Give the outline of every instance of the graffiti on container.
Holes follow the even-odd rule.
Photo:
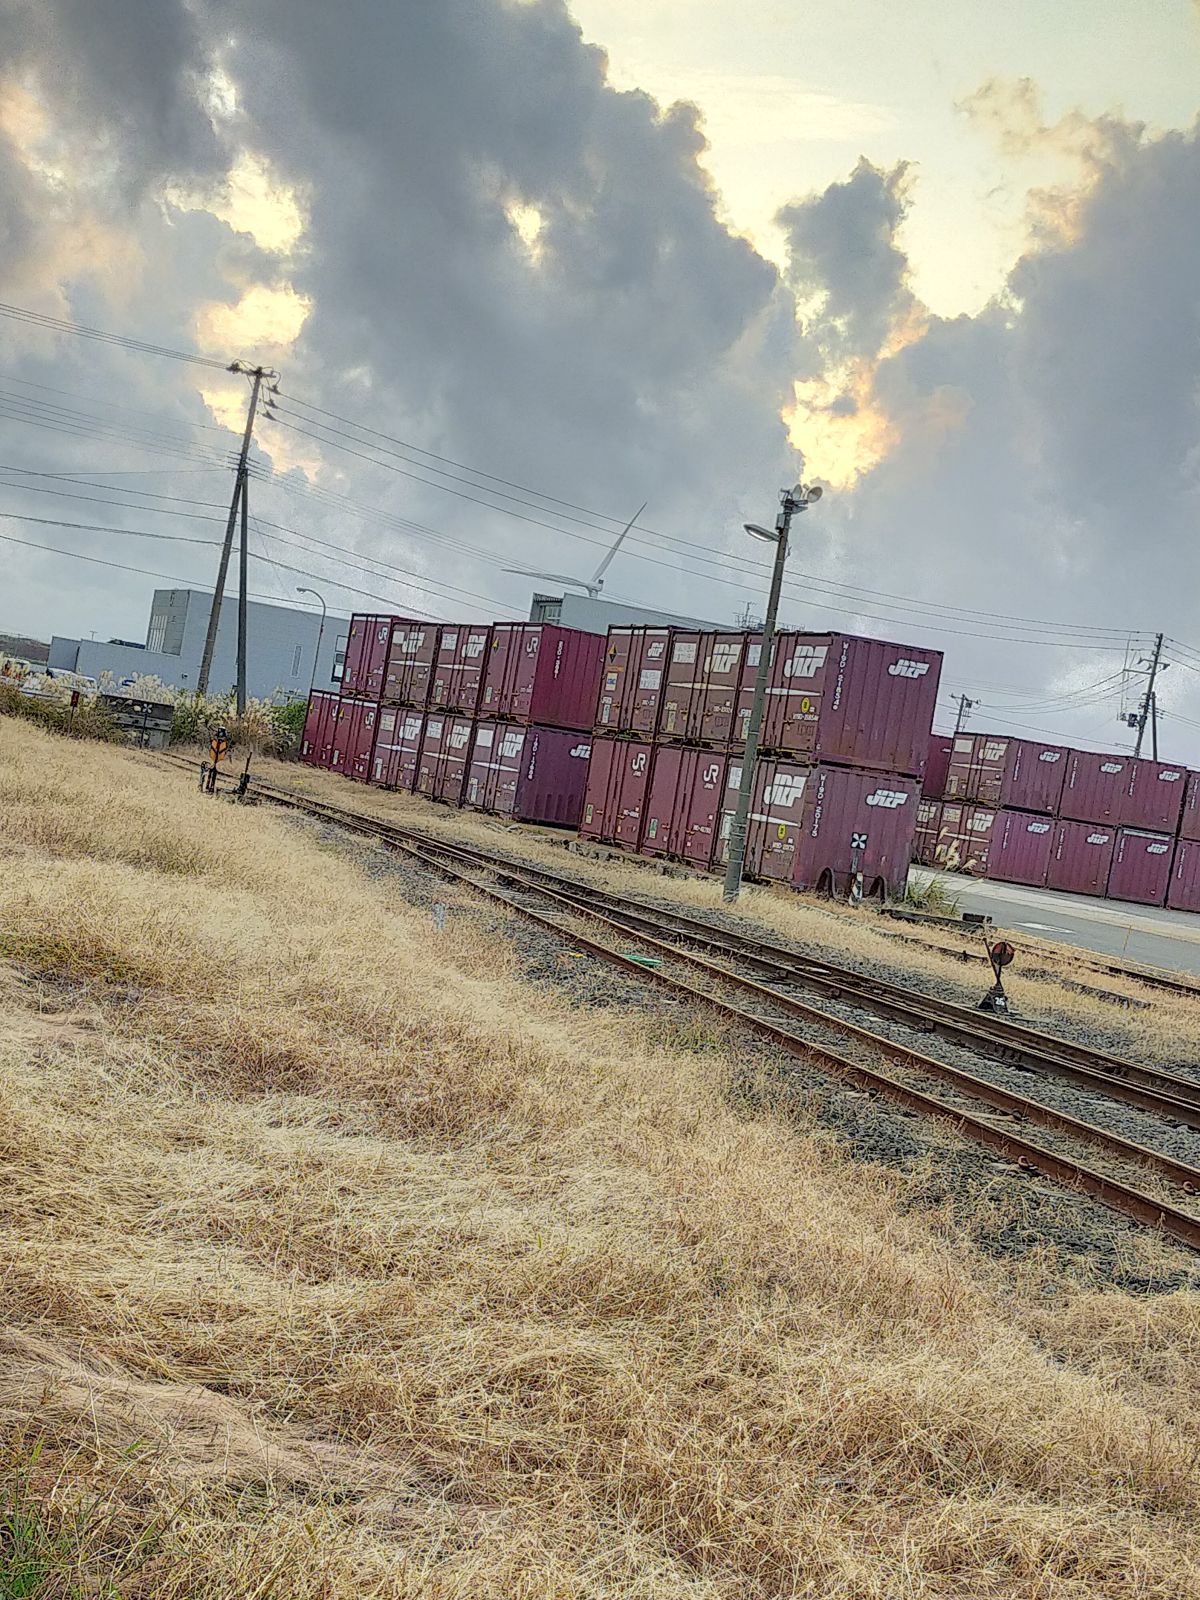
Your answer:
[[[887,668],[888,674],[895,677],[903,677],[911,679],[917,679],[927,674],[929,670],[929,663],[915,661],[908,658],[900,658]]]

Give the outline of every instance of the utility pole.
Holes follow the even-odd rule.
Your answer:
[[[958,699],[958,709],[954,731],[955,738],[961,732],[967,716],[970,711],[975,708],[978,702],[969,698],[964,694],[959,694]]]
[[[252,369],[237,360],[229,366],[228,371],[248,375],[252,381],[250,400],[243,438],[236,466],[234,488],[223,542],[203,653],[196,685],[196,694],[207,694],[221,609],[239,508],[245,494],[248,477],[247,467],[248,455],[261,386],[265,379],[276,381],[279,374],[259,366]]]
[[[773,531],[751,524],[744,525],[746,533],[775,544],[775,557],[746,734],[738,798],[729,836],[729,850],[723,890],[723,902],[730,904],[737,902],[743,877],[747,831],[755,778],[755,767],[774,636],[792,517],[822,497],[820,486],[798,485],[781,493],[781,508]]]
[[[1149,671],[1147,688],[1137,720],[1137,736],[1135,745],[1134,758],[1140,757],[1145,729],[1148,720],[1153,716],[1152,733],[1152,745],[1154,752],[1154,759],[1157,759],[1157,719],[1155,689],[1155,681],[1160,668],[1160,659],[1165,636],[1161,632],[1156,635],[1153,653],[1148,663]]]
[[[248,475],[244,474],[240,497],[241,526],[240,533],[237,655],[236,708],[239,718],[245,715],[247,700],[247,619],[248,559]]]

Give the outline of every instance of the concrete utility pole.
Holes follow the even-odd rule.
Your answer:
[[[729,836],[729,851],[723,890],[723,902],[730,904],[737,902],[743,876],[749,815],[753,794],[757,753],[775,629],[792,517],[822,497],[820,486],[798,485],[781,493],[781,506],[774,531],[750,524],[744,525],[747,533],[775,545],[775,557],[747,728],[738,798]]]
[[[247,621],[248,557],[248,475],[244,474],[241,488],[240,501],[241,524],[240,535],[237,655],[236,708],[239,717],[244,716],[247,702]]]
[[[1154,759],[1157,760],[1157,717],[1155,687],[1155,681],[1160,668],[1164,636],[1161,632],[1156,635],[1153,653],[1148,663],[1149,671],[1147,688],[1137,720],[1137,735],[1134,754],[1135,759],[1140,757],[1145,729],[1148,719],[1152,724],[1152,746]]]
[[[196,685],[196,694],[206,694],[208,690],[225,585],[240,505],[245,494],[248,478],[247,461],[261,386],[264,380],[278,381],[278,374],[260,366],[251,369],[238,360],[230,365],[228,371],[245,374],[252,379],[251,394],[243,438],[235,470],[235,483],[221,553],[203,654]]]
[[[978,702],[969,698],[964,694],[959,694],[958,699],[958,709],[954,731],[955,738],[961,732],[967,716],[971,710],[975,708]]]

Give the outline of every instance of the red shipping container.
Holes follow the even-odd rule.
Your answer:
[[[1055,839],[1055,820],[1049,817],[1002,809],[992,827],[987,854],[986,875],[989,879],[1039,887],[1044,886]]]
[[[581,835],[637,851],[641,839],[642,821],[655,747],[646,742],[594,735],[580,828]]]
[[[579,823],[584,801],[592,737],[579,731],[481,721],[476,723],[463,798],[463,804],[520,821],[575,827]]]
[[[1200,841],[1200,772],[1191,771],[1187,776],[1184,799],[1178,830],[1180,837],[1187,840]]]
[[[976,804],[945,801],[942,806],[938,835],[934,850],[935,864],[952,871],[959,871],[982,877],[986,875],[993,828],[998,814],[995,809]]]
[[[1124,828],[1117,833],[1107,888],[1107,898],[1162,906],[1165,902],[1171,877],[1173,841],[1170,836],[1138,829]]]
[[[1168,908],[1193,912],[1200,911],[1200,841],[1190,837],[1180,838],[1175,848],[1174,862],[1169,884],[1166,902]]]
[[[785,632],[777,636],[772,657],[761,739],[762,749],[810,760],[923,776],[927,759],[931,725],[937,698],[942,661],[941,652],[850,635]],[[736,737],[744,741],[756,664],[753,647],[746,654],[746,680],[739,702]]]
[[[658,726],[665,671],[671,646],[672,629],[666,628],[633,627],[613,627],[607,635],[595,723],[596,731],[653,735]]]
[[[394,626],[423,626],[420,622],[389,614],[352,614],[340,691],[345,695],[378,701],[383,690],[389,646]]]
[[[466,716],[426,714],[421,751],[416,780],[416,792],[454,805],[460,805],[465,782],[473,730],[473,721]]]
[[[933,800],[939,800],[945,797],[945,786],[949,769],[954,740],[952,735],[931,734],[930,738],[922,787],[922,797]]]
[[[474,715],[480,697],[491,629],[489,624],[442,625],[437,642],[428,707]]]
[[[1061,819],[1055,830],[1055,839],[1047,872],[1046,887],[1050,889],[1100,896],[1105,895],[1115,843],[1115,830],[1102,824]]]
[[[339,771],[356,780],[366,782],[369,777],[376,726],[378,707],[374,701],[354,700],[343,697],[338,702],[332,729],[330,769]]]
[[[945,798],[976,801],[997,807],[1056,814],[1060,803],[1070,753],[1065,746],[979,733],[955,736],[945,786]]]
[[[1119,819],[1123,825],[1148,831],[1174,834],[1179,824],[1187,785],[1187,770],[1179,765],[1145,760],[1134,760],[1128,790],[1123,798]]]
[[[920,784],[916,779],[830,766],[805,766],[769,757],[759,764],[747,838],[747,862],[751,875],[786,881],[796,888],[823,890],[842,897],[850,891],[856,860],[866,895],[903,894],[914,845]],[[735,757],[729,761],[715,865],[722,865],[728,857],[728,839],[741,779],[741,764]]]
[[[706,869],[712,864],[728,758],[709,751],[660,744],[656,750],[646,801],[641,853],[656,856],[669,856]]]
[[[730,632],[673,630],[662,700],[660,727],[662,736],[727,748],[735,739],[738,706],[746,682],[752,683],[759,656],[759,636],[742,631]]]
[[[381,698],[384,704],[408,706],[423,709],[428,704],[441,629],[434,623],[401,623],[393,628],[387,654],[385,674]]]
[[[371,766],[370,783],[390,789],[411,792],[415,787],[424,732],[424,716],[418,711],[400,709],[383,705],[379,710],[375,743]]]
[[[931,798],[922,798],[918,803],[914,841],[914,861],[927,866],[935,865],[935,851],[941,819],[942,801]]]
[[[497,623],[493,625],[478,710],[482,717],[582,730],[590,729],[595,719],[606,641],[601,636],[547,624]]]
[[[1124,755],[1071,750],[1069,754],[1066,778],[1060,804],[1060,815],[1065,819],[1084,822],[1119,824],[1126,802],[1133,765],[1132,758]]]
[[[332,760],[332,736],[339,700],[337,695],[330,692],[316,691],[311,696],[302,735],[299,758],[303,763],[328,769]]]

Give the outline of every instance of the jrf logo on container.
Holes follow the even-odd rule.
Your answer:
[[[887,668],[888,675],[916,679],[926,675],[929,670],[929,663],[915,661],[908,658],[900,658]]]
[[[825,666],[828,650],[826,646],[801,645],[797,647],[789,659],[784,663],[783,674],[784,678],[812,677]]]
[[[908,795],[902,791],[895,791],[881,788],[865,798],[865,804],[872,807],[880,807],[888,809],[895,809],[907,803]]]
[[[803,796],[807,780],[804,774],[777,774],[767,787],[764,799],[765,806],[781,809],[791,809],[800,801]]]

